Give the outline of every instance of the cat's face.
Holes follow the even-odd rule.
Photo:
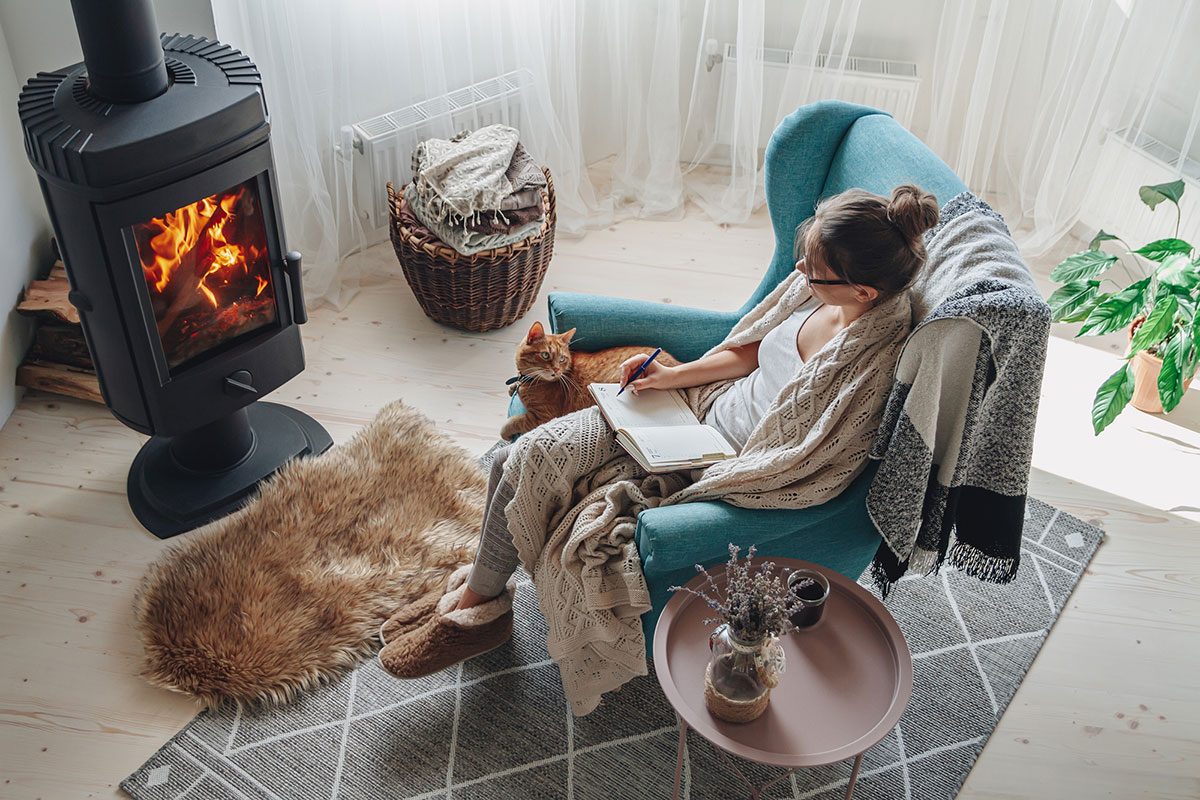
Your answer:
[[[534,322],[525,340],[517,347],[516,362],[519,374],[545,381],[557,381],[571,368],[572,356],[569,346],[575,328],[560,334],[547,334],[540,322]]]

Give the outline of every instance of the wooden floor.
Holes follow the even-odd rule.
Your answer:
[[[1090,434],[1089,405],[1096,386],[1119,364],[1107,341],[1094,348],[1054,337],[1049,354],[1030,493],[1107,531],[1105,541],[966,783],[962,798],[1200,798],[1200,496],[1200,394],[1195,387],[1170,418],[1128,411],[1099,439]],[[126,470],[144,438],[121,425],[102,407],[31,392],[0,434],[0,798],[112,797],[119,780],[136,768],[198,710],[188,698],[150,688],[137,677],[141,647],[132,625],[131,599],[144,568],[165,546],[138,526],[125,503]],[[317,309],[304,331],[308,369],[271,397],[313,415],[342,443],[389,401],[399,398],[422,410],[473,453],[493,443],[503,419],[514,346],[533,319],[544,318],[544,297],[527,319],[505,330],[475,336],[438,326],[422,316],[387,245],[383,244],[358,257],[363,289],[344,310]],[[560,237],[544,289],[612,294],[719,309],[734,309],[751,293],[774,249],[768,219],[762,210],[747,225],[721,228],[691,210],[683,220],[663,222],[628,220],[575,240]],[[1045,277],[1054,259],[1040,259],[1035,270]]]

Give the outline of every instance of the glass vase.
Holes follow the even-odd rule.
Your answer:
[[[710,659],[706,669],[705,690],[705,703],[714,716],[729,722],[748,722],[760,716],[766,709],[771,689],[777,686],[785,667],[783,650],[776,637],[767,635],[752,641],[742,640],[733,634],[728,624],[722,624],[710,634]]]

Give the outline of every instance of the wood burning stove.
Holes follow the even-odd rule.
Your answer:
[[[324,451],[332,440],[319,424],[296,409],[257,400],[304,370],[299,324],[306,322],[298,253],[287,252],[269,137],[270,126],[259,73],[248,57],[225,44],[191,36],[159,36],[150,0],[73,0],[72,4],[85,61],[29,80],[18,100],[27,153],[37,172],[105,401],[121,422],[152,437],[135,458],[128,479],[129,502],[140,523],[160,537],[175,535],[235,510],[257,484],[290,458]]]

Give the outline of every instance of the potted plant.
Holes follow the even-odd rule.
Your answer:
[[[720,588],[708,572],[699,565],[695,568],[707,578],[700,591],[674,585],[671,590],[683,590],[700,598],[719,615],[704,622],[721,624],[710,635],[710,658],[705,675],[705,703],[714,716],[729,722],[750,722],[766,710],[771,689],[777,686],[784,669],[784,653],[777,637],[792,627],[789,617],[799,608],[801,601],[788,588],[785,575],[774,574],[775,562],[765,562],[754,570],[750,565],[757,548],[751,546],[743,563],[738,558],[740,547],[729,544],[730,558],[725,567],[726,583]]]
[[[1175,237],[1156,240],[1134,250],[1120,238],[1101,230],[1084,250],[1065,259],[1051,272],[1051,279],[1063,283],[1048,299],[1054,322],[1083,322],[1076,336],[1108,334],[1127,328],[1130,341],[1123,365],[1102,383],[1094,399],[1092,412],[1093,428],[1097,435],[1130,403],[1141,410],[1153,412],[1170,411],[1180,402],[1200,361],[1200,323],[1195,312],[1200,301],[1200,259],[1191,244],[1178,238],[1180,214],[1179,202],[1184,190],[1183,180],[1139,187],[1140,198],[1153,211],[1163,200],[1175,203],[1177,214]],[[1130,281],[1125,285],[1104,274],[1119,264]],[[1105,242],[1118,242],[1126,248],[1124,254],[1107,253],[1099,247]],[[1123,257],[1130,255],[1144,277],[1136,278]],[[1116,291],[1100,291],[1105,281],[1114,283]]]

